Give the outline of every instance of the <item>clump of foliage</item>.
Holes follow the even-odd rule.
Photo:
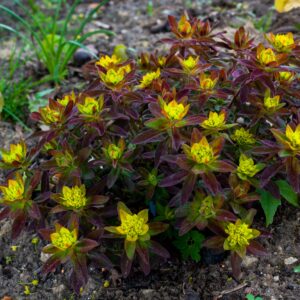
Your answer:
[[[103,29],[88,32],[84,32],[87,25],[102,6],[109,1],[105,0],[102,1],[85,15],[78,16],[75,14],[77,6],[80,4],[80,0],[72,1],[71,5],[65,0],[60,0],[56,1],[55,5],[49,5],[48,9],[44,11],[37,5],[33,1],[29,1],[28,6],[18,0],[14,0],[17,7],[22,10],[24,17],[18,14],[4,5],[0,5],[0,11],[9,15],[16,23],[16,29],[0,22],[0,28],[7,30],[17,35],[30,49],[37,56],[35,57],[47,71],[49,73],[42,79],[45,81],[51,81],[58,84],[67,76],[67,65],[73,58],[75,51],[79,48],[84,48],[94,56],[96,55],[83,45],[84,41],[93,35],[101,33],[112,35],[111,31]]]
[[[201,245],[230,252],[233,274],[237,279],[240,275],[240,264],[247,253],[263,256],[266,252],[257,240],[267,234],[263,230],[255,229],[252,223],[258,209],[262,207],[266,215],[267,225],[271,223],[282,197],[298,207],[300,169],[299,165],[300,145],[299,84],[300,46],[291,33],[278,35],[266,34],[266,44],[257,44],[242,27],[236,32],[233,41],[211,29],[211,24],[196,19],[188,20],[184,15],[178,22],[170,15],[169,20],[173,37],[160,41],[171,45],[169,53],[144,53],[136,60],[123,58],[117,55],[100,57],[91,73],[95,80],[80,94],[71,93],[60,99],[50,99],[49,104],[31,115],[32,119],[47,126],[47,130],[36,133],[33,137],[36,141],[35,146],[29,151],[23,141],[2,152],[2,167],[9,170],[8,183],[1,187],[3,208],[0,218],[9,217],[13,219],[13,238],[25,227],[34,228],[50,243],[42,250],[52,255],[44,266],[44,272],[54,271],[60,263],[68,263],[72,270],[70,280],[76,292],[86,283],[88,276],[87,264],[91,262],[109,269],[118,264],[124,276],[128,276],[133,265],[138,264],[145,274],[149,274],[151,263],[160,258],[165,260],[180,251],[183,258],[199,260]]]

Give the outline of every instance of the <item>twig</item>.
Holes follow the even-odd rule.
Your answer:
[[[221,299],[224,295],[229,294],[233,292],[237,291],[247,286],[249,284],[246,282],[241,284],[240,284],[233,288],[225,290],[220,292],[219,295],[215,296],[214,296],[213,300]]]

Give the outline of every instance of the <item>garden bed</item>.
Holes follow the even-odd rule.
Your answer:
[[[245,299],[245,295],[250,293],[261,296],[265,299],[298,299],[300,291],[300,275],[293,272],[293,267],[300,263],[300,212],[292,207],[285,204],[278,210],[273,224],[266,229],[271,233],[271,238],[259,239],[268,251],[268,256],[261,258],[247,256],[243,264],[241,281],[236,281],[232,276],[228,257],[206,250],[202,250],[202,259],[200,263],[179,260],[179,254],[162,266],[156,266],[149,276],[145,276],[137,270],[128,278],[124,280],[116,269],[111,272],[98,268],[90,268],[91,278],[79,299],[187,299],[191,300],[222,299]],[[45,256],[40,254],[45,243],[40,239],[36,245],[31,242],[36,236],[29,232],[24,233],[17,240],[11,241],[10,236],[11,223],[3,220],[0,224],[0,297],[8,296],[14,299],[77,299],[69,287],[65,270],[61,267],[53,274],[46,276],[40,274]],[[124,44],[132,49],[132,53],[157,49],[162,49],[160,45],[156,46],[155,41],[170,36],[165,21],[169,14],[179,17],[182,12],[182,1],[163,0],[158,6],[154,6],[153,16],[147,15],[147,1],[113,1],[104,9],[104,14],[99,17],[100,25],[96,22],[90,26],[108,26],[116,33],[116,37],[101,37],[89,41],[98,52],[111,53],[115,45]],[[258,39],[261,34],[253,27],[253,17],[260,18],[273,1],[263,4],[258,1],[243,1],[240,6],[227,5],[225,1],[214,1],[215,5],[200,7],[197,2],[186,8],[194,15],[205,17],[229,30],[228,25],[239,27],[241,20],[247,19],[246,25]],[[12,142],[16,142],[21,138],[29,135],[18,127],[5,123],[0,123],[0,147],[6,147]],[[291,23],[282,23],[274,12],[270,30],[280,31],[283,25],[291,27],[294,23],[293,18],[300,10],[295,10],[283,17]],[[76,79],[64,83],[63,92],[85,81],[77,66],[72,66]],[[256,218],[255,228],[264,228],[265,219],[262,215]],[[30,286],[31,295],[24,295],[24,285]],[[37,287],[30,284],[33,279],[39,279]],[[81,8],[83,12],[89,4],[83,4]],[[257,15],[246,15],[251,10]],[[109,281],[109,287],[104,287],[105,281]],[[1,182],[5,181],[1,173]]]

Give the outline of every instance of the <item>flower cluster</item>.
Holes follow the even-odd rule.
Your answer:
[[[217,33],[208,22],[184,16],[178,20],[170,16],[169,21],[173,37],[161,40],[170,46],[170,51],[145,54],[129,59],[115,50],[112,56],[100,56],[99,60],[89,65],[91,84],[79,93],[72,92],[56,99],[49,99],[49,103],[31,115],[32,119],[46,126],[32,137],[37,140],[30,148],[21,142],[1,151],[1,167],[9,170],[7,183],[0,187],[2,193],[0,218],[9,217],[14,219],[14,238],[24,227],[35,228],[49,243],[43,251],[52,255],[44,268],[44,272],[54,271],[58,264],[72,261],[71,283],[77,293],[86,282],[90,260],[110,270],[119,258],[121,271],[124,277],[128,276],[133,266],[139,265],[144,274],[150,273],[150,257],[154,254],[160,256],[162,264],[170,255],[164,246],[171,250],[175,239],[188,240],[187,233],[201,231],[208,236],[204,245],[231,252],[234,276],[239,277],[240,261],[246,253],[261,254],[265,251],[256,239],[260,234],[251,224],[260,206],[268,213],[263,201],[254,203],[269,192],[274,197],[292,195],[295,206],[300,192],[300,138],[299,89],[300,44],[292,33],[275,35],[271,33],[265,36],[265,42],[258,44],[243,27],[239,28],[231,41],[223,32]],[[40,229],[43,224],[49,224],[49,228]]]

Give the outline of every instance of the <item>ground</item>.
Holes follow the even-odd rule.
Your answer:
[[[247,293],[261,296],[265,299],[299,299],[300,289],[300,275],[293,272],[293,267],[300,263],[300,212],[284,204],[277,213],[274,224],[267,229],[271,234],[270,238],[260,239],[269,254],[265,258],[246,257],[243,267],[243,274],[240,282],[232,280],[228,257],[217,256],[205,250],[201,263],[185,262],[174,259],[158,267],[147,277],[136,270],[132,276],[125,280],[118,278],[118,268],[111,274],[97,267],[89,269],[92,276],[79,299],[187,299],[191,300],[228,299],[244,299]],[[89,41],[97,52],[110,52],[115,45],[122,43],[129,47],[133,55],[137,52],[153,50],[162,50],[162,46],[154,43],[167,35],[166,15],[180,16],[184,6],[191,14],[210,20],[220,28],[224,28],[230,31],[243,24],[259,38],[259,34],[253,25],[253,20],[260,18],[268,12],[272,1],[236,1],[241,3],[237,5],[231,1],[188,1],[170,0],[154,1],[153,17],[147,14],[147,0],[126,0],[122,1],[112,1],[99,16],[98,20],[90,25],[90,29],[97,27],[109,27],[116,33],[116,37],[99,36]],[[13,299],[77,299],[68,288],[66,269],[60,268],[54,274],[44,277],[39,273],[46,256],[39,254],[45,242],[39,241],[37,245],[32,244],[32,238],[37,237],[28,231],[15,241],[10,240],[10,222],[4,220],[0,225],[0,297],[9,296]],[[27,135],[18,127],[2,122],[0,126],[0,147],[7,147],[9,143]],[[282,17],[275,13],[271,15],[272,22],[270,29],[278,32],[285,28],[291,30],[294,19],[300,11],[296,10]],[[258,228],[264,227],[264,217],[260,216],[254,225]],[[24,295],[24,288],[27,283],[31,291],[29,296]],[[67,80],[63,89],[67,90],[74,83]],[[29,284],[34,279],[38,279],[40,283],[36,287]],[[82,82],[82,76],[77,72],[75,83]],[[81,6],[80,11],[84,11],[91,5],[86,3]],[[110,285],[107,289],[103,287],[104,280],[109,280]],[[212,6],[207,4],[201,7],[201,2],[213,2]],[[16,250],[10,246],[17,246]]]

